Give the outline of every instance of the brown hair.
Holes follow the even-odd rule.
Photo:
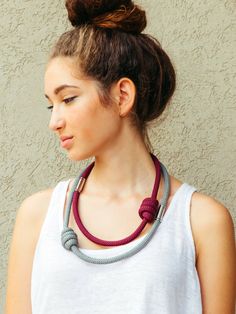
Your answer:
[[[53,49],[51,58],[59,56],[67,56],[75,58],[78,62],[80,71],[84,74],[94,79],[101,85],[101,92],[103,99],[108,99],[110,86],[121,78],[126,77],[132,80],[136,87],[136,99],[131,114],[133,124],[137,126],[150,150],[152,150],[151,144],[148,138],[146,131],[147,122],[157,118],[161,115],[174,92],[176,81],[174,68],[168,56],[161,47],[158,41],[150,35],[144,34],[142,32],[146,26],[146,14],[141,8],[129,0],[67,0],[66,5],[69,19],[75,28],[62,34]]]

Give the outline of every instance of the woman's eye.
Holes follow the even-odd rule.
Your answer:
[[[76,96],[72,96],[74,97],[71,97],[63,99],[63,101],[66,105],[67,104],[71,102],[76,98],[78,97]],[[54,106],[48,106],[47,109],[51,111],[52,111],[52,110]]]
[[[47,109],[52,111],[53,107],[54,106],[48,106]]]
[[[77,96],[73,96],[75,97],[70,97],[63,100],[63,102],[65,102],[67,104],[73,101]]]

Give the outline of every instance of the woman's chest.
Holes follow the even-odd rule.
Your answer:
[[[78,212],[81,220],[85,228],[94,236],[100,239],[112,241],[124,239],[134,232],[138,228],[142,221],[142,220],[138,212],[143,198],[132,198],[122,202],[117,200],[109,200],[105,201],[95,197],[91,198],[85,196],[81,196],[78,205]],[[69,226],[74,230],[78,237],[81,248],[92,249],[103,249],[108,247],[96,244],[87,238],[81,231],[76,222],[73,212],[73,207],[70,214]],[[137,239],[143,236],[148,232],[152,225],[153,224],[147,223],[147,224],[136,239]]]

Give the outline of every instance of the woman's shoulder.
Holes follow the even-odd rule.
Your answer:
[[[236,256],[235,249],[235,236],[233,220],[229,210],[220,202],[215,198],[200,192],[194,192],[191,201],[191,224],[193,232],[196,251],[196,266],[203,294],[203,307],[221,308],[223,312],[229,313],[229,311],[224,311],[223,307],[229,309],[230,305],[233,308],[235,296],[235,281],[234,279],[236,274],[235,269]],[[214,295],[222,296],[222,291],[224,291],[226,297],[222,299],[222,303],[215,304],[213,305],[210,300],[214,299]]]
[[[68,180],[61,181],[57,183],[54,187],[48,187],[44,189],[38,191],[30,195],[23,200],[18,210],[17,215],[18,216],[26,216],[33,222],[31,223],[36,222],[40,224],[43,220],[45,216],[51,200],[54,189],[60,184],[69,182],[69,185],[71,185],[71,178],[70,181]]]
[[[171,191],[170,195],[173,196],[182,185],[186,185],[193,188],[193,191],[191,199],[190,206],[191,215],[194,221],[199,226],[203,227],[213,222],[218,220],[225,219],[231,217],[229,210],[219,201],[213,197],[204,193],[200,192],[192,185],[186,182],[183,182],[172,176],[171,177]]]
[[[197,256],[206,249],[207,242],[206,239],[209,239],[212,234],[217,235],[221,234],[222,235],[230,238],[234,232],[234,226],[232,217],[229,210],[219,201],[213,197],[204,193],[200,192],[192,185],[185,182],[185,184],[194,188],[193,191],[190,204],[190,220],[193,237],[196,249]],[[171,187],[170,200],[176,192],[184,183],[180,181],[175,177],[171,176]],[[214,236],[211,237],[214,239]],[[211,245],[212,243],[208,244]]]
[[[49,189],[42,190],[29,196],[23,200],[17,212],[10,246],[8,262],[7,297],[6,299],[7,307],[16,309],[16,302],[18,307],[25,310],[19,312],[25,312],[27,306],[27,313],[31,306],[28,297],[30,294],[30,281],[32,269],[34,253],[42,224],[51,198],[53,190],[52,188],[47,188]]]
[[[190,219],[193,236],[196,250],[196,254],[197,260],[200,255],[205,254],[206,250],[210,250],[215,244],[217,241],[219,246],[230,239],[234,238],[234,225],[232,217],[229,210],[218,200],[211,196],[201,192],[195,191],[192,195],[190,206]]]
[[[67,180],[64,180],[59,182],[53,187],[51,187],[44,189],[38,191],[25,198],[21,204],[19,211],[24,212],[32,218],[36,218],[35,219],[39,218],[39,215],[43,215],[47,211],[53,192],[58,185],[64,183],[69,185],[70,187],[73,181],[70,179]]]
[[[15,225],[19,224],[23,226],[23,221],[25,225],[31,224],[29,225],[33,226],[32,232],[33,230],[37,238],[36,234],[39,233],[41,226],[46,215],[46,214],[50,201],[53,192],[53,188],[46,188],[48,189],[41,190],[37,192],[32,194],[23,200],[17,212]]]
[[[16,224],[19,219],[24,220],[31,223],[35,228],[36,233],[39,232],[45,218],[53,193],[53,192],[57,186],[58,187],[61,183],[61,185],[65,184],[67,186],[71,187],[71,185],[74,180],[70,179],[66,180],[59,181],[54,187],[50,187],[38,191],[25,198],[21,204],[17,212],[16,220]],[[67,192],[67,194],[70,189],[70,187]]]
[[[41,190],[34,193],[24,199],[22,203],[23,207],[39,206],[40,208],[41,204],[39,203],[44,202],[48,202],[48,200],[50,200],[52,193],[54,189],[55,188],[47,188],[42,190]]]

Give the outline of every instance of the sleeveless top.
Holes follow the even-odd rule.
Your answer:
[[[31,292],[32,314],[143,314],[198,314],[202,313],[201,295],[199,278],[195,266],[195,249],[190,222],[190,203],[192,194],[196,189],[186,183],[182,184],[175,193],[163,219],[150,242],[141,251],[129,258],[115,263],[102,265],[88,263],[80,259],[73,253],[62,247],[60,235],[63,228],[63,213],[66,194],[69,181],[60,181],[54,188],[47,213],[41,229],[34,256],[31,280]],[[82,249],[80,250],[90,256],[103,258],[117,255],[131,248],[144,238],[144,236],[125,245],[101,250]]]

